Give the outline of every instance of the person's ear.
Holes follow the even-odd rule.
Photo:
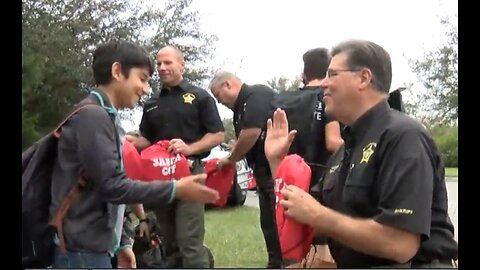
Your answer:
[[[111,74],[112,78],[118,81],[122,78],[120,77],[123,76],[122,72],[122,68],[120,63],[118,62],[114,62],[111,67]]]
[[[185,61],[182,60],[181,63],[181,70],[180,70],[182,74],[183,75],[185,71]]]
[[[232,85],[230,81],[228,80],[227,80],[223,83],[225,84],[227,89],[230,90],[232,87]]]
[[[373,75],[370,69],[366,68],[365,68],[360,71],[360,77],[361,89],[366,89],[373,81]]]

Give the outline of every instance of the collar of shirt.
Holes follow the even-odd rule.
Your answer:
[[[250,91],[248,91],[248,85],[244,83],[243,83],[240,90],[236,101],[234,107],[234,112],[237,112],[240,106],[242,106],[242,104],[244,104],[248,96]]]
[[[186,91],[190,86],[189,82],[184,79],[176,86],[172,87],[172,90],[177,90]],[[163,92],[167,92],[169,91],[166,87],[162,86],[161,91],[160,90],[159,95]]]
[[[117,109],[112,105],[108,97],[104,92],[97,89],[92,89],[92,92],[91,90],[90,94],[95,97],[102,107],[107,110],[108,114],[113,118],[111,119],[115,119],[118,113]]]
[[[345,134],[346,138],[359,139],[365,134],[367,130],[371,129],[371,126],[378,117],[383,115],[388,112],[390,108],[387,100],[382,100],[366,112],[355,121],[352,125],[345,128]]]

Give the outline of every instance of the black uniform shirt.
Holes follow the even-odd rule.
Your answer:
[[[143,109],[143,114],[140,126],[140,133],[152,143],[162,140],[170,140],[176,138],[182,139],[185,143],[190,144],[200,140],[206,133],[215,133],[224,131],[224,127],[219,115],[215,100],[204,89],[194,86],[184,80],[177,86],[169,90],[164,88],[157,94],[147,101]],[[208,151],[195,156],[201,158],[208,156]]]
[[[322,101],[324,89],[318,86],[307,86],[299,90],[313,90],[318,91],[319,95],[317,104],[313,116],[313,120],[311,126],[310,142],[308,142],[308,146],[305,158],[304,158],[311,168],[312,171],[311,186],[315,185],[318,180],[321,176],[326,168],[326,164],[331,154],[326,148],[326,139],[325,128],[327,124],[334,120],[328,117],[325,111],[325,103]]]
[[[242,129],[255,128],[259,128],[265,131],[266,124],[270,111],[270,103],[276,93],[270,87],[263,85],[252,85],[242,84],[241,88],[234,107],[234,116],[233,123],[237,139]],[[247,154],[246,157],[249,164],[263,165],[268,164],[264,156],[263,139],[259,138],[256,143]],[[261,137],[266,135],[262,132]]]
[[[414,260],[428,262],[434,259],[445,259],[456,258],[458,254],[458,246],[453,237],[454,229],[448,214],[448,208],[444,169],[436,146],[423,127],[416,121],[402,113],[391,109],[386,101],[382,101],[362,116],[351,126],[345,129],[345,145],[336,154],[332,157],[330,167],[323,180],[323,203],[330,208],[353,217],[362,218],[373,218],[376,222],[408,231],[421,235],[421,246]],[[329,238],[329,248],[339,268],[381,266],[396,264],[392,261],[367,255],[353,250]]]

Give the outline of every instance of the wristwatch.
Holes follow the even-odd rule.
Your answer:
[[[141,219],[140,218],[139,223],[144,222],[149,223],[149,219],[147,218],[143,218],[145,219]]]

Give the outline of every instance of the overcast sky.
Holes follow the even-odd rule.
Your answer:
[[[352,38],[365,39],[375,42],[384,47],[391,54],[393,73],[392,90],[411,82],[415,82],[416,78],[410,71],[407,59],[421,57],[425,51],[438,47],[445,39],[444,32],[439,19],[447,15],[456,20],[453,14],[458,14],[458,4],[456,0],[404,0],[400,1],[372,0],[336,0],[332,1],[314,0],[193,0],[192,7],[200,12],[202,31],[218,36],[217,48],[211,63],[215,69],[224,69],[234,72],[245,82],[250,84],[265,83],[274,77],[284,76],[288,78],[294,78],[302,73],[303,63],[301,59],[303,53],[311,48],[320,47],[330,48],[341,41]],[[231,117],[232,113],[225,107],[218,105],[222,118]]]

